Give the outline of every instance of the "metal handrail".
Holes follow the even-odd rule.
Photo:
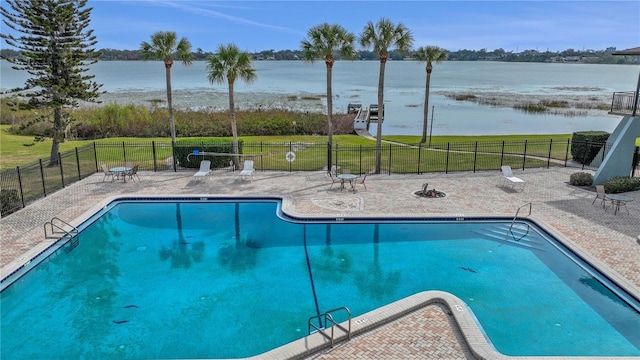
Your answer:
[[[518,241],[525,237],[528,233],[530,228],[527,224],[527,232],[518,239],[515,239],[515,236],[512,231],[513,226],[518,216],[519,212],[523,207],[528,206],[529,206],[529,211],[527,215],[526,214],[527,217],[531,215],[532,209],[532,202],[529,202],[519,207],[518,208],[514,217],[511,223],[505,238],[505,241],[508,236],[509,232],[515,240]]]
[[[71,238],[75,236],[79,235],[79,230],[74,226],[54,216],[52,219],[44,224],[45,239],[61,238],[60,237],[53,236],[57,233],[63,233]],[[54,224],[54,221],[57,221],[72,229],[68,231],[63,227]],[[51,235],[48,235],[47,229],[47,225],[49,225],[51,230]],[[61,230],[60,232],[56,232],[55,229]]]
[[[308,321],[308,334],[311,334],[311,328],[315,329],[319,332],[325,337],[330,340],[330,346],[333,347],[334,343],[334,326],[339,328],[347,333],[347,340],[350,340],[351,332],[351,322],[352,318],[350,310],[346,307],[341,307],[339,308],[333,309],[321,314],[310,317]],[[346,311],[348,318],[348,329],[344,328],[340,324],[336,323],[331,314],[335,312],[342,310]],[[327,335],[323,330],[327,328],[327,322],[331,322],[331,336]],[[322,328],[315,325],[313,322],[314,319],[320,319]],[[324,318],[324,322],[322,322],[322,318]]]
[[[634,106],[637,101],[637,96],[635,92],[614,92],[612,99],[610,113],[621,114],[633,115]]]

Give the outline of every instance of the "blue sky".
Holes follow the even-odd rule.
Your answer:
[[[93,7],[91,26],[99,40],[97,48],[138,49],[141,41],[147,41],[154,32],[171,30],[190,40],[194,50],[214,51],[219,44],[234,43],[242,49],[251,52],[266,50],[298,49],[309,28],[324,22],[339,24],[358,35],[368,21],[376,21],[383,16],[395,23],[402,22],[413,32],[415,39],[414,47],[434,45],[450,50],[470,49],[477,50],[484,48],[490,51],[499,48],[516,52],[530,49],[558,51],[570,48],[578,50],[589,49],[602,50],[610,46],[623,49],[640,46],[640,0],[618,1],[341,1],[223,1],[201,0],[89,0],[89,6]]]

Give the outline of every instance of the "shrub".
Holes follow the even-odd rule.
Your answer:
[[[603,183],[607,193],[613,194],[627,192],[631,191],[640,190],[640,178],[636,178],[620,176],[619,177],[615,177],[608,180]]]
[[[593,177],[590,173],[582,172],[577,172],[570,175],[570,179],[569,183],[572,185],[577,186],[591,186],[593,183]]]
[[[72,127],[72,131],[78,139],[97,139],[102,137],[100,130],[96,125],[92,124],[86,124],[80,123],[82,124],[77,124]]]
[[[582,164],[590,164],[604,145],[606,142],[610,134],[606,132],[598,131],[592,131],[590,132],[578,132],[572,134],[571,154],[574,160]]]
[[[20,200],[18,196],[18,191],[14,189],[0,189],[0,212],[4,216],[14,212],[21,208]]]
[[[175,154],[177,162],[183,167],[188,168],[200,168],[200,161],[207,159],[211,161],[211,167],[214,168],[228,167],[229,161],[233,159],[232,155],[233,151],[232,141],[220,141],[219,139],[211,138],[201,138],[199,139],[177,139],[176,142]],[[194,150],[202,152],[225,153],[231,154],[228,156],[207,156],[206,158],[203,156],[196,156],[187,158]],[[239,151],[242,154],[243,141],[239,139],[238,143]]]

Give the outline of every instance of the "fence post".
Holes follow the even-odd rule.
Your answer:
[[[505,141],[503,139],[502,144],[501,153],[501,157],[500,168],[503,164],[504,165],[503,163],[504,157]]]
[[[476,140],[475,145],[474,154],[473,169],[474,174],[476,171],[477,153],[478,143]]]
[[[44,174],[42,162],[42,159],[39,159],[39,164],[41,179],[43,191],[44,198],[45,197],[47,196],[46,189],[45,179]]]
[[[20,194],[22,206],[23,209],[25,207],[24,194],[21,176],[20,169],[20,167],[18,166],[16,168],[18,177],[18,181],[20,192]]]
[[[157,172],[157,157],[156,150],[155,141],[152,141],[151,146],[152,144],[152,153],[153,167],[153,171],[156,172]]]
[[[632,160],[632,164],[631,177],[635,177],[635,173],[637,168],[638,160],[639,162],[640,147],[636,147],[635,150]]]
[[[391,175],[392,168],[392,144],[389,144],[389,157],[388,164],[389,162],[389,167],[388,172],[389,170],[389,175]]]
[[[95,172],[98,172],[99,170],[98,164],[97,149],[96,143],[94,140],[93,145],[94,152],[95,168]]]
[[[447,148],[446,157],[445,174],[448,173],[449,156],[450,144],[451,143],[447,142]]]
[[[172,138],[171,143],[172,155],[172,159],[174,172],[177,172],[177,166],[176,155],[175,142]]]
[[[58,152],[58,162],[60,169],[60,174],[61,178],[62,188],[65,188],[65,183],[64,179],[63,166],[62,161],[61,154],[62,153]]]
[[[550,165],[550,161],[552,150],[553,139],[550,139],[549,145],[548,160],[547,165],[547,169],[549,169]]]
[[[568,157],[569,150],[570,146],[570,140],[568,137],[567,142],[567,143],[565,155],[565,161],[564,166],[567,167]]]
[[[332,144],[329,142],[327,142],[327,168],[328,173],[331,173],[332,169]],[[337,164],[336,166],[336,174],[337,172]],[[337,158],[337,154],[336,153],[336,158]],[[337,159],[336,160],[336,165],[337,163]],[[336,146],[337,148],[337,143]]]
[[[123,159],[122,163],[124,164],[126,161],[126,148],[124,140],[122,143],[123,153]]]
[[[77,166],[78,176],[78,180],[82,180],[81,171],[79,160],[79,156],[78,149],[76,146],[75,148],[76,162]]]
[[[527,143],[527,142],[526,138],[524,143],[523,160],[523,166],[522,170],[525,170],[526,162]]]

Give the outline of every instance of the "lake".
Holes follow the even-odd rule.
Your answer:
[[[433,135],[561,134],[587,130],[613,131],[622,117],[609,115],[606,110],[583,110],[576,116],[526,113],[504,104],[492,106],[465,101],[457,101],[445,95],[472,94],[500,101],[507,99],[537,103],[540,98],[567,99],[572,98],[586,103],[596,101],[608,104],[614,91],[634,91],[639,67],[627,65],[490,62],[452,62],[435,63],[431,79],[429,121],[433,120]],[[300,61],[256,61],[257,80],[251,84],[235,81],[236,105],[240,109],[257,108],[279,108],[307,111],[322,111],[326,106],[326,69],[323,60],[312,64]],[[426,78],[425,64],[412,61],[389,61],[386,66],[385,85],[385,119],[382,131],[385,135],[422,135],[424,94]],[[91,71],[106,93],[101,96],[102,103],[139,104],[164,106],[166,101],[166,86],[163,62],[123,61],[103,61],[92,66]],[[176,108],[217,111],[229,108],[227,86],[208,82],[205,62],[195,62],[188,67],[176,61],[172,70],[173,101]],[[334,111],[345,112],[349,103],[359,102],[366,107],[377,102],[379,61],[340,61],[335,63],[333,70]],[[1,74],[0,87],[2,91],[22,85],[27,77],[26,73],[14,71],[6,61],[1,61]],[[374,135],[377,129],[372,124],[370,131]]]

